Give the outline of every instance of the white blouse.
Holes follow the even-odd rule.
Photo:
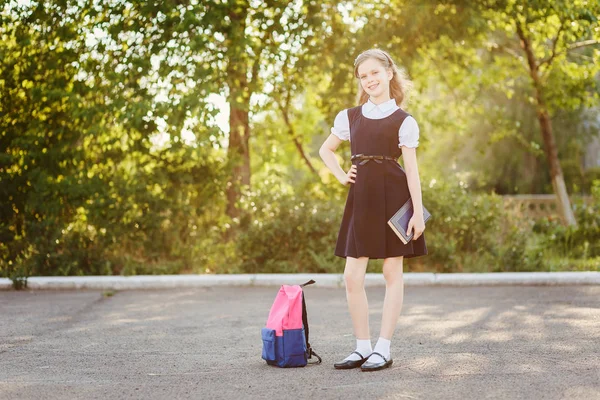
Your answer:
[[[399,129],[399,147],[403,146],[415,148],[419,146],[419,128],[417,122],[412,116],[408,116],[404,120]],[[362,106],[362,115],[367,118],[374,119],[381,119],[390,115],[399,108],[396,103],[396,100],[393,98],[378,105],[375,104],[369,100]],[[348,109],[344,109],[337,114],[334,121],[334,125],[331,129],[331,133],[335,135],[342,140],[350,140]]]

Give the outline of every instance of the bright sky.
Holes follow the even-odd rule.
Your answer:
[[[222,131],[228,134],[229,132],[229,105],[224,96],[215,94],[208,95],[207,101],[210,103],[215,105],[220,111],[216,118],[216,123]],[[165,133],[166,127],[166,121],[161,118],[156,118],[159,133],[155,134],[151,139],[152,143],[160,147],[165,145],[169,139],[169,135]],[[194,134],[188,129],[184,128],[181,133],[181,136],[185,143],[192,144],[195,138]],[[222,148],[227,146],[227,141],[221,143]]]

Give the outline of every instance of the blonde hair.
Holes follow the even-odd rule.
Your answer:
[[[354,62],[354,74],[358,81],[358,89],[357,98],[358,106],[368,102],[369,96],[362,87],[358,73],[358,68],[361,63],[371,58],[377,60],[386,70],[391,69],[393,73],[393,77],[390,81],[390,97],[395,99],[398,106],[402,108],[408,103],[408,95],[413,86],[412,82],[409,78],[404,68],[398,67],[394,62],[389,54],[382,49],[373,48],[360,53]]]

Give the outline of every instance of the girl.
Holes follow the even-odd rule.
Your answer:
[[[348,369],[360,367],[362,371],[374,371],[389,367],[393,362],[390,352],[390,343],[403,303],[403,257],[409,258],[428,254],[423,233],[425,228],[416,153],[420,131],[415,119],[398,106],[404,105],[411,83],[397,66],[387,52],[377,49],[370,49],[360,54],[354,62],[354,74],[358,81],[358,106],[343,110],[336,116],[331,133],[321,147],[319,153],[325,164],[342,184],[350,185],[334,254],[346,259],[344,274],[347,299],[357,343],[356,350],[343,360],[333,365],[338,369]],[[374,349],[371,344],[368,315],[368,303],[363,283],[369,258],[384,259],[383,272],[386,282],[386,287],[380,335]],[[414,238],[405,245],[387,224],[390,217],[411,197],[414,212],[408,226],[408,232],[414,231]],[[345,139],[350,141],[353,164],[347,173],[342,170],[333,152]],[[404,159],[405,171],[396,160],[401,154]],[[382,158],[371,158],[367,156],[385,156]]]

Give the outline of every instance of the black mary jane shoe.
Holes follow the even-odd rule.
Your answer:
[[[388,360],[382,355],[378,352],[374,352],[370,355],[375,354],[376,354],[380,356],[384,361],[379,363],[366,362],[361,366],[361,370],[366,372],[371,371],[375,371],[387,368],[391,366],[393,362],[393,360],[392,359]]]
[[[345,360],[334,364],[335,369],[350,369],[357,368],[361,366],[365,363],[368,358],[369,357],[363,357],[357,350],[350,354],[356,354],[360,356],[362,358],[358,360]]]

